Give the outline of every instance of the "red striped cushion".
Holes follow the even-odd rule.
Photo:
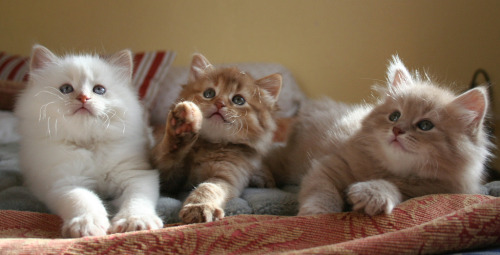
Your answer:
[[[175,57],[175,52],[171,51],[154,51],[150,52],[133,53],[134,62],[133,79],[133,84],[137,89],[139,96],[143,101],[146,107],[150,107],[154,99],[160,83],[164,80],[169,68]],[[0,52],[0,81],[10,81],[10,85],[14,82],[25,83],[28,79],[29,65],[28,58],[15,55],[10,55],[4,52]],[[9,93],[12,93],[12,86],[10,86]],[[0,93],[8,93],[5,91],[0,91]],[[19,90],[25,87],[24,86],[20,86]]]

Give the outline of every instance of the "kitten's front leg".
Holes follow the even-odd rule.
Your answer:
[[[106,234],[110,225],[107,215],[106,209],[99,198],[95,193],[84,187],[72,186],[60,187],[51,191],[48,196],[51,199],[46,203],[53,211],[63,219],[62,233],[63,237],[77,238],[87,236],[101,236]]]
[[[184,223],[193,223],[210,222],[224,218],[224,212],[223,207],[229,198],[239,196],[242,191],[224,180],[217,178],[212,178],[200,184],[196,189],[192,191],[185,201],[179,215],[181,219]]]
[[[112,222],[111,232],[114,233],[143,230],[149,230],[163,228],[163,222],[157,215],[155,210],[157,201],[159,197],[159,185],[158,174],[156,170],[131,170],[120,173],[120,181],[121,185],[120,189],[123,189],[123,193],[116,199],[113,202],[119,209],[118,213],[113,217]]]
[[[378,180],[374,180],[355,183],[349,186],[346,191],[348,202],[353,205],[353,210],[364,210],[365,213],[372,216],[382,213],[390,214],[394,207],[402,201],[402,195],[396,186],[390,182],[385,180],[380,179]]]

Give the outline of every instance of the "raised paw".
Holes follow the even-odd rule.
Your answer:
[[[348,187],[347,192],[347,201],[353,206],[353,210],[362,210],[367,214],[373,216],[382,213],[390,214],[394,207],[401,202],[401,195],[395,186],[385,181],[369,181],[367,182],[362,182],[356,183]]]
[[[62,229],[62,233],[63,237],[78,238],[86,236],[101,236],[106,235],[110,225],[109,221],[106,215],[88,214],[78,216],[64,222]]]
[[[112,233],[120,233],[132,231],[149,230],[158,229],[163,227],[163,222],[156,214],[152,213],[150,214],[137,214],[133,215],[119,214],[115,216],[112,220],[112,225],[110,231]]]
[[[188,101],[184,101],[176,105],[169,115],[167,127],[172,134],[177,135],[183,135],[187,133],[198,133],[201,127],[202,121],[202,114],[200,110],[197,105],[192,102]]]
[[[181,219],[184,223],[193,223],[210,222],[222,219],[224,217],[224,213],[223,209],[216,205],[205,203],[197,204],[186,204],[180,211],[179,215]]]

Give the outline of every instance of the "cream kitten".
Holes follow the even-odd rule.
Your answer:
[[[223,208],[228,200],[239,195],[252,179],[261,181],[260,186],[273,186],[272,175],[261,172],[261,158],[267,152],[271,145],[276,124],[273,115],[277,108],[276,104],[281,87],[281,75],[275,74],[257,80],[235,68],[214,68],[203,55],[194,55],[192,62],[188,84],[184,85],[179,97],[180,103],[175,104],[168,115],[165,132],[153,150],[153,160],[160,171],[163,191],[173,193],[184,187],[190,189],[195,188],[186,199],[180,213],[180,218],[186,223],[208,222],[220,219],[224,216]]]
[[[148,161],[148,143],[147,126],[143,117],[143,109],[131,84],[132,66],[132,59],[130,51],[124,50],[108,58],[86,55],[69,55],[60,58],[43,46],[34,45],[30,66],[30,78],[28,87],[20,96],[17,102],[15,112],[19,119],[19,131],[21,135],[20,165],[26,184],[36,196],[63,219],[62,235],[66,237],[76,237],[104,235],[108,232],[120,232],[161,228],[163,224],[160,218],[156,215],[155,208],[159,193],[158,170],[153,170]],[[118,211],[110,223],[102,198],[111,198]]]
[[[487,90],[483,87],[470,90],[458,96],[446,89],[437,86],[432,82],[410,74],[398,57],[394,57],[388,69],[388,88],[381,89],[382,99],[375,105],[348,106],[327,101],[323,102],[313,102],[302,109],[287,147],[283,149],[289,157],[291,163],[286,160],[279,162],[288,172],[296,177],[304,174],[299,195],[299,215],[319,214],[344,211],[347,203],[351,204],[354,210],[359,210],[371,215],[382,213],[390,213],[397,204],[412,197],[438,193],[475,193],[479,192],[484,165],[490,154],[489,149],[491,145],[484,130],[483,124],[488,106]],[[297,150],[307,151],[307,156],[301,156]],[[304,167],[305,171],[293,168],[295,166]]]

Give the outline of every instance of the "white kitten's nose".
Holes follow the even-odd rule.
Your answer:
[[[91,99],[92,98],[90,98],[83,94],[80,94],[77,98],[77,100],[81,101],[82,103],[86,103],[87,101]]]

